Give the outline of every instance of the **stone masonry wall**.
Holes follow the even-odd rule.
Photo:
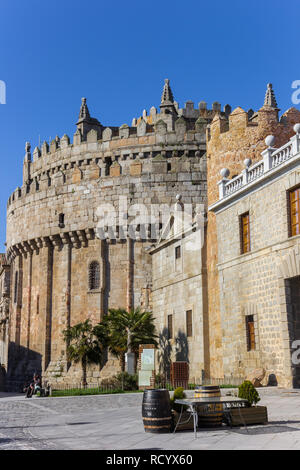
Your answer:
[[[266,147],[264,140],[267,135],[274,135],[276,139],[275,143],[277,147],[284,144],[293,133],[293,125],[300,120],[300,112],[293,107],[285,112],[279,122],[278,117],[278,110],[270,106],[264,106],[251,118],[242,108],[236,108],[229,116],[228,120],[221,116],[215,116],[207,132],[207,160],[208,182],[208,207],[218,200],[218,182],[221,178],[220,171],[224,167],[229,169],[231,178],[243,170],[243,161],[250,157],[253,163],[261,159],[261,153]],[[210,376],[218,378],[224,376],[222,334],[222,326],[220,312],[220,300],[219,277],[217,266],[218,260],[218,247],[216,221],[213,213],[209,212],[208,217],[207,259],[208,279],[208,306],[209,312],[208,316],[210,349]],[[230,242],[232,237],[227,237]]]
[[[151,259],[144,249],[150,242],[139,238],[133,244],[133,259],[129,259],[128,238],[120,239],[117,232],[115,240],[102,241],[94,234],[98,219],[97,210],[102,203],[111,203],[117,211],[120,196],[127,199],[128,205],[144,203],[149,209],[151,204],[174,204],[176,194],[180,193],[186,202],[194,204],[206,204],[206,182],[205,129],[207,122],[187,128],[182,119],[179,125],[174,124],[174,130],[167,130],[163,122],[158,122],[155,128],[126,130],[105,129],[99,141],[99,130],[90,129],[84,137],[77,129],[72,145],[67,135],[51,142],[50,147],[44,142],[42,149],[36,148],[31,157],[30,146],[26,145],[23,186],[16,189],[9,199],[7,209],[7,252],[11,262],[11,305],[10,323],[11,365],[8,377],[10,381],[19,380],[41,368],[44,377],[51,377],[51,383],[79,381],[80,371],[78,366],[69,367],[66,361],[65,345],[62,338],[62,329],[90,317],[94,323],[100,320],[109,308],[127,307],[143,305],[151,307]],[[94,260],[99,261],[101,268],[101,286],[98,292],[88,292],[88,264]],[[119,366],[115,359],[109,358],[108,364],[100,371],[98,366],[91,367],[88,373],[89,382],[96,381],[117,371]],[[17,271],[19,276],[17,282],[18,302],[14,303],[15,277]],[[59,219],[63,213],[63,223]],[[151,230],[148,224],[147,233]]]
[[[249,195],[239,199],[229,207],[216,214],[219,261],[217,269],[219,273],[219,286],[221,294],[221,305],[220,312],[222,332],[224,375],[244,377],[255,368],[262,367],[266,369],[265,384],[270,374],[275,374],[279,385],[287,387],[293,386],[291,355],[291,347],[288,330],[288,305],[284,280],[298,276],[300,272],[299,256],[300,235],[289,237],[287,191],[300,183],[299,170],[292,169],[285,175],[271,183],[259,187]],[[239,216],[249,210],[250,220],[251,252],[240,255],[240,237]],[[246,340],[245,315],[254,315],[255,329],[255,351],[247,351]],[[230,229],[230,240],[226,235]]]

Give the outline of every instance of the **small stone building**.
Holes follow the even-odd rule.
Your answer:
[[[297,351],[300,342],[300,123],[293,126],[296,134],[280,148],[274,148],[275,136],[269,136],[264,140],[268,148],[261,153],[262,159],[253,164],[249,158],[244,160],[244,170],[230,180],[228,168],[221,169],[221,180],[218,184],[219,190],[219,200],[209,207],[209,211],[216,215],[217,240],[217,265],[220,295],[219,299],[222,337],[223,367],[225,376],[244,377],[254,369],[260,367],[266,370],[265,382],[290,387],[300,387],[300,370]]]
[[[205,321],[204,316],[206,293],[206,273],[203,255],[204,236],[203,207],[202,212],[195,221],[184,210],[183,204],[178,202],[175,206],[175,210],[162,233],[161,241],[151,250],[153,279],[152,292],[152,303],[159,340],[159,346],[156,363],[158,371],[169,379],[171,362],[178,361],[184,361],[189,363],[189,380],[201,383],[204,376],[205,350]]]

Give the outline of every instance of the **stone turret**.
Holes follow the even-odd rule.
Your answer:
[[[91,117],[89,111],[88,107],[86,103],[86,98],[82,98],[82,101],[80,109],[78,122],[76,123],[77,127],[77,130],[81,135],[82,140],[85,141],[87,136],[88,132],[93,129],[97,131],[97,135],[99,139],[101,138],[102,134],[103,127],[100,122],[96,119]]]
[[[165,82],[162,95],[161,100],[160,108],[162,113],[167,114],[173,114],[177,115],[177,111],[175,107],[173,94],[170,86],[170,82],[169,79],[165,79]]]
[[[29,142],[26,142],[25,147],[25,154],[23,166],[23,182],[27,185],[29,185],[31,181],[31,165],[32,161],[31,156],[31,146]]]
[[[266,94],[265,95],[264,106],[268,106],[278,110],[277,102],[276,101],[275,94],[271,83],[268,83],[267,86]]]
[[[82,98],[82,101],[79,114],[79,123],[82,119],[82,121],[86,121],[90,120],[90,115],[87,104],[86,103],[86,98]]]
[[[170,86],[166,82],[161,109],[172,113],[157,112],[153,106],[148,115],[146,109],[131,127],[127,124],[104,128],[97,119],[92,118],[85,98],[82,99],[73,143],[66,134],[44,143],[40,149],[36,148],[31,159],[30,144],[26,145],[23,186],[12,193],[8,201],[7,216],[7,253],[10,264],[13,295],[17,301],[10,304],[10,340],[16,347],[12,350],[9,374],[11,383],[21,381],[34,370],[38,370],[53,383],[62,382],[77,384],[80,380],[80,371],[76,365],[69,367],[66,358],[66,345],[62,336],[62,329],[88,318],[94,323],[100,321],[110,308],[129,308],[145,305],[147,296],[151,288],[152,268],[150,256],[145,250],[151,240],[158,238],[160,227],[159,217],[153,222],[150,218],[134,230],[134,236],[128,236],[127,225],[131,220],[121,218],[120,211],[124,198],[129,209],[133,204],[144,205],[150,217],[152,207],[172,204],[178,192],[194,206],[206,203],[206,157],[205,128],[215,114],[207,109],[202,123],[195,125],[200,112],[189,101],[180,116]],[[88,380],[93,383],[118,371],[119,362],[111,357],[101,370],[97,366],[89,368]],[[98,237],[99,210],[109,204],[113,218],[102,229],[104,237]],[[96,264],[97,272],[90,268]]]

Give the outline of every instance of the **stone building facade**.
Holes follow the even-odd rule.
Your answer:
[[[263,174],[260,188],[221,208],[220,204],[231,199],[229,194],[219,200],[219,192],[232,185],[235,193],[249,168],[243,168],[245,159],[260,168],[260,160],[276,150],[266,148],[265,137],[274,135],[278,149],[294,135],[293,126],[300,121],[300,112],[293,107],[280,116],[272,86],[268,85],[263,106],[257,112],[236,108],[232,113],[229,104],[222,109],[216,101],[209,110],[203,101],[197,108],[189,101],[180,109],[166,79],[159,111],[153,107],[127,125],[106,127],[90,115],[85,98],[82,102],[73,141],[66,135],[34,149],[27,142],[23,170],[23,184],[12,193],[7,203],[7,252],[1,259],[0,282],[6,278],[0,299],[1,338],[0,361],[7,368],[7,387],[15,388],[37,369],[53,383],[79,383],[81,368],[67,364],[62,329],[89,318],[97,324],[111,308],[139,306],[153,310],[161,343],[159,353],[163,369],[170,360],[188,359],[190,366],[190,377],[196,380],[244,377],[252,369],[261,365],[283,385],[297,384],[298,371],[291,369],[291,335],[297,336],[297,324],[291,334],[288,320],[281,319],[297,308],[295,281],[287,279],[297,277],[298,242],[287,236],[286,227],[275,211],[284,210],[284,194],[297,177],[296,163],[291,158],[279,168],[286,168],[286,174],[278,168]],[[172,230],[164,239],[162,229],[178,194],[185,207],[190,204],[192,221],[179,238]],[[248,212],[255,241],[250,254],[238,254],[239,244],[236,228],[242,210]],[[96,382],[119,370],[118,361],[110,357],[104,366],[91,366],[88,371],[88,382]],[[198,207],[205,221],[204,238],[192,254],[188,245],[198,239],[198,226],[194,219]],[[265,201],[280,190],[279,203],[274,196],[267,209],[276,222],[269,227],[272,232],[269,237],[263,223]],[[245,338],[245,318],[253,320],[248,324],[255,349],[248,350],[249,338]],[[147,217],[135,222],[141,205],[147,209]],[[284,259],[281,264],[282,276],[275,274],[280,262],[278,252]],[[220,170],[225,168],[224,181],[220,184]],[[270,174],[279,175],[269,181]]]
[[[160,218],[150,219],[148,223],[136,226],[134,239],[123,229],[124,221],[120,215],[120,196],[128,205],[141,204],[148,206],[171,205],[177,193],[193,205],[207,203],[206,180],[206,128],[216,114],[226,117],[231,110],[227,105],[222,113],[218,102],[209,110],[203,101],[196,110],[190,101],[182,110],[174,100],[169,81],[166,79],[159,111],[152,107],[149,116],[145,110],[141,117],[133,120],[132,126],[106,127],[90,115],[85,99],[82,100],[77,127],[72,144],[67,134],[32,150],[27,142],[23,168],[23,184],[12,193],[7,203],[7,259],[9,264],[10,284],[8,349],[9,363],[7,374],[8,387],[16,386],[34,371],[38,370],[53,382],[79,382],[80,372],[76,366],[69,367],[66,360],[66,346],[62,337],[62,329],[88,318],[97,323],[110,308],[143,306],[151,309],[151,258],[146,249],[150,240],[156,240],[161,226]],[[118,370],[118,362],[111,358],[103,368],[91,367],[88,372],[88,381],[94,382]],[[99,208],[110,203],[116,210],[115,215],[104,228],[100,238],[96,228],[99,221]]]
[[[220,170],[225,167],[229,170],[232,178],[244,169],[244,160],[250,158],[254,164],[261,159],[261,152],[266,149],[265,138],[269,135],[275,136],[278,147],[286,143],[294,133],[293,126],[300,121],[300,111],[294,108],[290,108],[279,117],[279,111],[271,84],[268,85],[263,106],[256,113],[252,109],[246,111],[239,107],[234,110],[228,118],[217,114],[207,129],[207,188],[208,206],[213,206],[219,197],[218,183],[220,179]],[[208,316],[209,354],[207,376],[213,378],[223,378],[225,373],[223,361],[224,354],[223,341],[223,330],[221,312],[222,307],[220,303],[222,293],[220,289],[220,274],[218,268],[218,255],[220,251],[218,244],[216,217],[214,212],[208,210],[207,239],[208,304]],[[231,241],[231,229],[230,234],[226,234],[229,244]],[[245,341],[242,335],[241,342]],[[237,308],[235,303],[232,308]]]
[[[253,164],[249,158],[244,160],[244,169],[240,174],[229,180],[228,168],[222,168],[219,184],[219,199],[208,208],[216,217],[218,251],[217,256],[217,266],[219,281],[223,368],[225,376],[244,377],[255,368],[262,368],[266,370],[265,384],[272,379],[273,383],[289,387],[300,387],[300,371],[297,350],[300,344],[299,316],[300,312],[300,232],[297,225],[300,221],[298,199],[295,200],[295,211],[291,197],[300,185],[300,123],[294,126],[296,134],[280,148],[273,148],[278,139],[271,136],[266,138],[267,149],[262,152],[262,159]],[[247,217],[247,229],[243,231],[243,220]],[[249,244],[243,245],[244,237],[248,238]],[[253,324],[252,333],[249,329],[249,322]],[[292,360],[294,353],[296,361]]]

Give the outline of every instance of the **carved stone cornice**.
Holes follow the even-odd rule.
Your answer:
[[[16,245],[16,249],[17,248],[19,252],[18,255],[25,254],[26,254],[26,250],[23,243],[19,243]]]
[[[52,248],[53,246],[52,242],[49,236],[45,236],[47,237],[42,237],[43,247],[45,247]]]
[[[95,238],[102,239],[96,236],[96,228],[85,228],[87,229],[74,230],[69,232],[59,233],[52,235],[39,237],[18,243],[8,248],[7,252],[7,256],[9,263],[17,256],[27,255],[28,253],[33,254],[33,252],[38,252],[41,248],[50,247],[56,247],[60,248],[64,245],[71,245],[75,248],[85,247],[88,246],[89,240],[94,240]],[[114,243],[124,243],[128,238],[128,232],[127,227],[121,226],[113,227],[109,226],[104,228],[105,239],[109,244]],[[135,242],[143,242],[145,237],[142,235],[151,236],[151,225],[149,224],[142,230],[143,234],[139,231],[135,231]]]
[[[88,241],[86,235],[85,230],[78,230],[80,231],[76,231],[78,237],[80,241],[85,247],[88,246]]]
[[[87,229],[85,230],[86,236],[86,237],[88,240],[92,240],[95,239],[95,230],[92,228]]]
[[[32,254],[33,251],[30,243],[31,242],[25,241],[23,243],[24,248],[26,253]]]
[[[81,245],[80,240],[78,236],[77,231],[73,231],[69,233],[70,237],[71,240],[75,248],[79,248]]]
[[[61,233],[62,243],[65,245],[71,245],[72,243],[69,232],[66,232],[62,234]]]
[[[63,243],[62,239],[60,234],[55,234],[57,235],[51,235],[49,238],[53,246],[58,247],[58,248],[62,247]]]

